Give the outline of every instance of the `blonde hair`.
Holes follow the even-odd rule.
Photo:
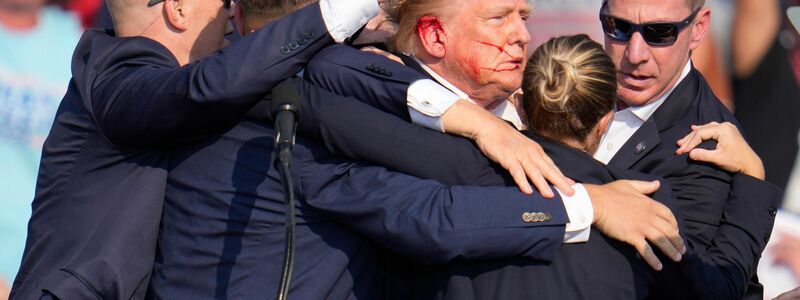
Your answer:
[[[390,0],[387,13],[390,20],[397,25],[397,31],[392,39],[391,46],[392,50],[398,51],[407,54],[414,54],[418,45],[419,39],[417,35],[417,30],[420,20],[427,16],[441,18],[441,12],[443,7],[450,3],[446,0]]]
[[[617,87],[615,67],[610,57],[606,54],[601,45],[591,39],[585,34],[552,38],[539,47],[528,61],[523,80],[523,108],[528,118],[531,130],[540,135],[556,140],[573,139],[585,144],[588,135],[602,117],[614,108]]]

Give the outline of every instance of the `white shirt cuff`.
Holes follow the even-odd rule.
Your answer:
[[[321,0],[320,5],[322,17],[330,34],[337,43],[341,43],[351,36],[380,12],[380,8],[376,0]]]
[[[413,108],[409,107],[408,109],[411,120],[413,124],[415,124],[444,133],[445,131],[443,126],[442,117],[432,117],[421,113]]]
[[[574,196],[569,196],[556,189],[560,195],[565,207],[570,222],[566,226],[564,243],[578,243],[587,242],[589,238],[593,216],[593,207],[587,191],[582,184],[576,184],[572,186],[575,191]]]
[[[407,93],[407,102],[412,121],[414,123],[432,129],[444,132],[441,120],[442,115],[453,105],[460,99],[456,94],[430,79],[423,79],[412,83],[409,87]]]

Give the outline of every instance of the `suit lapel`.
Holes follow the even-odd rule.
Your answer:
[[[693,68],[691,72],[684,78],[666,100],[640,128],[631,136],[610,161],[608,165],[616,167],[628,169],[648,154],[661,143],[660,134],[661,132],[670,128],[683,116],[685,111],[691,108],[697,97],[699,86],[699,74],[697,70]]]
[[[660,144],[659,128],[654,119],[650,118],[635,132],[619,150],[609,163],[610,166],[627,169],[644,157],[658,145]]]

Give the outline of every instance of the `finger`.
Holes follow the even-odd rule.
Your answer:
[[[648,243],[643,240],[640,245],[636,247],[637,251],[646,262],[655,270],[660,271],[663,267],[660,261],[657,257]]]
[[[686,252],[686,248],[685,243],[683,239],[680,235],[678,227],[670,223],[668,220],[660,219],[653,224],[657,229],[663,233],[667,240],[666,242],[670,243],[677,250],[679,254],[684,255]],[[674,260],[679,261],[681,257],[676,258],[671,256]]]
[[[552,189],[547,182],[547,181],[537,167],[526,167],[525,170],[529,179],[530,179],[533,184],[543,197],[548,198],[553,198],[555,195]]]
[[[507,168],[515,182],[522,192],[529,195],[533,193],[533,190],[529,182],[525,172],[521,166],[518,165]]]
[[[676,142],[679,146],[675,153],[679,155],[689,151],[687,150],[688,146],[687,142],[693,139],[696,135],[696,131],[693,130],[693,131],[681,139]]]
[[[697,146],[703,142],[703,137],[702,133],[705,132],[701,129],[697,129],[687,136],[680,148],[677,154],[683,154],[689,152]]]
[[[570,196],[574,196],[574,190],[572,187],[573,183],[570,182],[555,165],[547,164],[541,166],[541,170],[543,177],[560,191]]]
[[[677,228],[677,225],[678,226],[676,218],[673,212],[667,207],[661,203],[657,202],[654,201],[654,208],[656,212],[656,213],[660,218],[668,223],[670,227]]]
[[[649,181],[628,180],[627,182],[638,192],[646,195],[654,193],[658,190],[660,186],[660,182],[658,180],[647,182]]]
[[[662,232],[657,229],[653,228],[646,238],[649,242],[656,246],[661,252],[674,261],[677,262],[681,261],[682,256],[679,251],[671,242],[666,233]]]
[[[699,148],[701,149],[693,149],[689,154],[689,158],[696,161],[700,161],[707,162],[716,163],[716,151],[718,150],[710,150]]]

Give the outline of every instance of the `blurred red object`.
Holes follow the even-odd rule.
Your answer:
[[[77,14],[81,21],[83,28],[93,27],[95,23],[95,19],[97,15],[98,10],[102,7],[103,0],[69,0],[66,4],[65,9],[77,13]]]

